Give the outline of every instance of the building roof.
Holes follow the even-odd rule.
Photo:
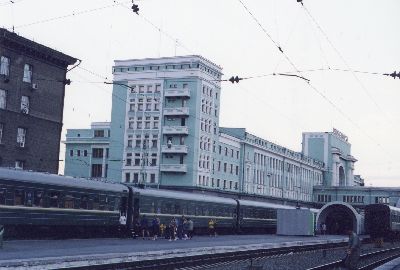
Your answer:
[[[23,37],[13,32],[11,32],[4,28],[0,28],[0,45],[5,46],[13,50],[22,51],[27,54],[40,58],[46,61],[49,61],[60,66],[66,66],[74,64],[78,59],[75,58],[53,49]]]

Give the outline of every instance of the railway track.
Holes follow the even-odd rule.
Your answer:
[[[359,266],[358,270],[371,270],[375,268],[400,256],[400,247],[395,247],[393,248],[389,248],[377,251],[367,253],[360,255]],[[322,270],[335,269],[339,269],[343,264],[342,260],[338,260],[333,262],[321,265],[311,268],[306,270]]]
[[[119,262],[85,266],[62,268],[57,269],[74,270],[111,270],[143,270],[158,269],[169,270],[180,269],[184,270],[207,269],[216,269],[226,264],[231,264],[236,262],[251,261],[249,262],[256,261],[262,258],[271,257],[287,256],[288,254],[292,254],[325,249],[343,248],[348,244],[343,242],[339,243],[317,244],[310,245],[287,247],[282,248],[264,249],[229,252],[216,254],[207,254],[192,256],[186,256],[160,259],[150,260],[145,260],[130,262]],[[246,269],[261,269],[257,266],[253,266],[250,262],[250,268]]]

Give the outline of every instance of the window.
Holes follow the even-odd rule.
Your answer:
[[[14,195],[14,205],[24,205],[24,198],[25,200],[24,195],[25,195],[23,190],[15,190]]]
[[[239,175],[239,166],[236,166],[236,175]]]
[[[51,192],[49,195],[49,207],[51,207],[58,208],[59,206],[60,193],[58,192]]]
[[[7,92],[5,90],[1,90],[0,88],[0,109],[6,109],[6,108]]]
[[[128,183],[130,182],[130,173],[125,173],[125,182]]]
[[[29,64],[25,64],[24,69],[23,82],[31,83],[32,81],[32,76],[33,66]]]
[[[133,176],[133,183],[138,183],[139,176],[138,173],[134,173]]]
[[[94,130],[94,137],[104,137],[104,130]]]
[[[224,172],[227,172],[227,163],[224,163]]]
[[[157,148],[157,139],[153,139],[152,142],[152,148]]]
[[[18,128],[17,133],[17,143],[19,147],[25,147],[26,131],[26,129],[24,128]]]
[[[92,157],[95,158],[103,158],[103,148],[93,148],[92,151]]]
[[[91,177],[102,177],[102,164],[92,164]]]
[[[80,156],[81,152],[80,150],[77,150],[77,156]]]
[[[131,160],[132,162],[131,158],[127,158],[126,161],[126,166],[131,166]]]
[[[70,195],[66,195],[64,198],[64,208],[73,209],[74,209],[74,197]]]
[[[21,99],[21,108],[20,106],[21,113],[25,114],[29,114],[29,97],[27,96],[22,96]]]
[[[2,143],[3,131],[4,127],[3,123],[0,123],[0,145]]]
[[[5,205],[6,195],[6,189],[0,189],[0,205]]]
[[[156,85],[155,88],[155,92],[160,92],[161,88],[161,85]]]
[[[73,154],[73,150],[70,150],[70,155],[72,158]]]
[[[86,156],[87,158],[87,150],[84,150],[83,154],[85,158]],[[71,149],[71,151],[72,151],[72,150]]]
[[[155,183],[155,174],[150,174],[150,183]]]
[[[10,59],[8,57],[2,56],[1,55],[0,70],[0,75],[10,76],[9,75],[9,71]]]
[[[42,207],[43,207],[43,196],[44,192],[42,191],[35,191],[34,194],[33,202],[33,206]]]

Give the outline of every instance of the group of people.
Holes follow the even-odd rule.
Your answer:
[[[180,218],[172,218],[168,225],[161,223],[159,218],[155,216],[150,223],[146,216],[144,214],[142,218],[136,225],[135,231],[136,232],[140,232],[140,236],[144,239],[148,239],[157,240],[158,237],[163,237],[172,241],[179,239],[183,240],[192,239],[194,234],[194,223],[191,219],[184,216]],[[134,238],[138,235],[135,233]]]

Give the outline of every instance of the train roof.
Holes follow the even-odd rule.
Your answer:
[[[128,192],[128,188],[126,186],[119,184],[108,183],[80,178],[76,178],[67,176],[63,176],[52,174],[36,172],[27,171],[16,169],[4,168],[0,168],[0,180],[11,180],[52,185],[88,189],[117,192]]]
[[[237,202],[233,199],[201,194],[195,193],[183,192],[166,190],[149,188],[143,189],[133,188],[134,192],[138,192],[142,195],[149,196],[160,197],[174,199],[189,200],[194,201],[211,202],[232,205],[236,206]]]
[[[257,201],[243,200],[238,200],[240,205],[247,206],[260,207],[265,208],[284,209],[296,209],[296,207],[294,206],[283,205],[279,204],[264,202]]]

